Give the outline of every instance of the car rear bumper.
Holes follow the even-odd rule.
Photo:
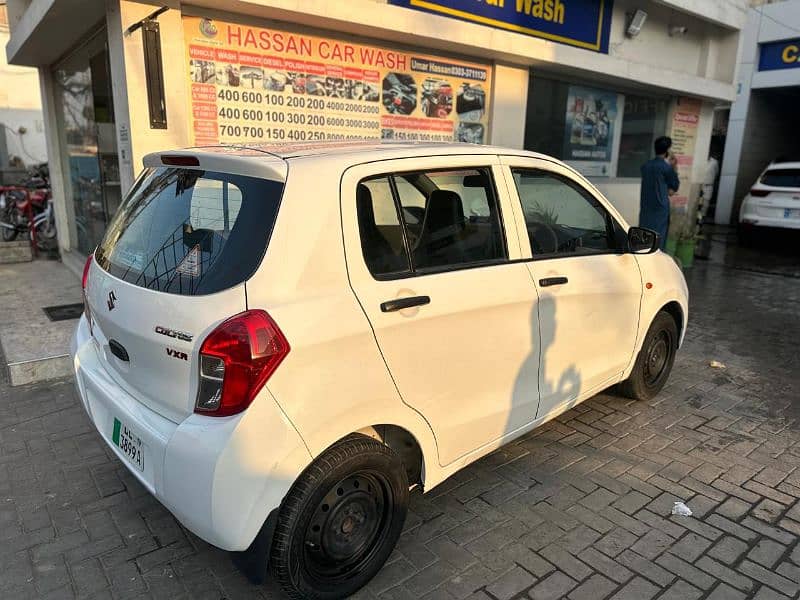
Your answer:
[[[742,209],[740,214],[739,221],[740,226],[746,228],[750,227],[784,229],[800,229],[800,218],[795,217],[793,213],[791,218],[771,216],[765,216],[759,212],[758,207],[745,204]]]
[[[184,526],[206,541],[225,550],[238,551],[247,549],[271,511],[277,508],[294,480],[311,459],[302,440],[267,391],[263,390],[247,412],[232,417],[216,418],[192,415],[179,424],[165,418],[139,402],[112,379],[103,365],[97,345],[90,333],[86,319],[82,316],[71,341],[71,353],[77,391],[86,411],[101,436],[122,462],[150,493],[169,509]],[[124,454],[113,440],[115,419],[120,421],[142,440],[144,451],[144,468],[141,472]]]

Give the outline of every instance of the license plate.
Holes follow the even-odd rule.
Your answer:
[[[793,218],[800,218],[800,209],[792,209],[786,208],[788,209],[784,209],[784,218],[788,219]]]
[[[118,447],[129,461],[140,471],[144,471],[144,447],[141,438],[135,434],[124,424],[119,419],[115,418],[112,439],[113,443]]]

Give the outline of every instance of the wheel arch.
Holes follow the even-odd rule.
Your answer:
[[[672,300],[661,307],[655,314],[653,318],[660,312],[666,312],[674,319],[676,326],[678,335],[679,345],[683,338],[683,332],[685,323],[684,320],[684,311],[680,304],[676,301]]]
[[[409,484],[418,484],[424,487],[425,475],[425,454],[419,441],[414,434],[404,427],[393,424],[375,424],[360,429],[353,433],[366,435],[375,438],[393,450],[401,459],[406,469]]]

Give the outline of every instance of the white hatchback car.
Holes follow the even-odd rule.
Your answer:
[[[753,242],[758,233],[773,229],[800,230],[800,159],[779,159],[772,162],[761,175],[745,197],[740,208],[739,221],[739,234],[742,242],[746,244]]]
[[[237,561],[256,582],[270,571],[294,598],[342,598],[356,591],[379,570],[401,534],[412,486],[430,490],[464,466],[614,384],[634,398],[651,399],[665,384],[687,324],[687,287],[673,259],[659,251],[656,233],[630,226],[587,180],[559,161],[533,153],[482,146],[347,143],[312,146],[200,148],[147,156],[140,176],[86,267],[83,281],[86,307],[71,344],[79,396],[100,434],[128,468],[189,530],[220,548],[236,552]]]

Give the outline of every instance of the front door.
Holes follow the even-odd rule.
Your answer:
[[[472,156],[394,161],[350,169],[343,178],[341,199],[348,269],[353,288],[374,330],[376,340],[403,401],[423,415],[435,432],[441,465],[448,465],[473,451],[504,438],[534,421],[538,400],[538,335],[537,297],[525,264],[508,260],[520,257],[516,229],[504,230],[501,213],[512,214],[502,175],[498,178],[495,156]]]
[[[625,252],[625,231],[607,206],[569,170],[549,161],[508,158],[511,164],[507,179],[519,198],[532,259],[527,265],[539,295],[539,320],[541,331],[540,405],[537,417],[542,417],[570,403],[602,390],[617,381],[632,359],[638,327],[642,285],[638,263],[633,255]]]

